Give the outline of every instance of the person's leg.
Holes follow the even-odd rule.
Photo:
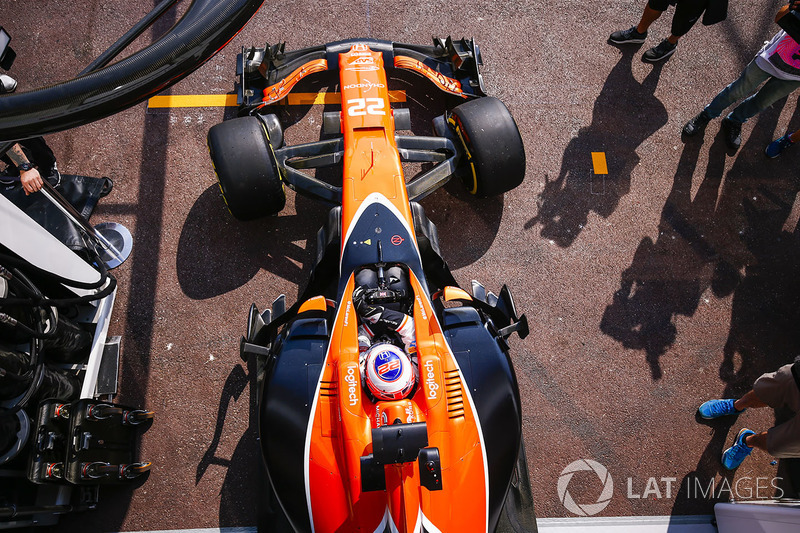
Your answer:
[[[751,448],[758,448],[762,450],[767,451],[767,440],[768,432],[764,430],[763,432],[751,434],[744,438],[743,440],[746,445]]]
[[[739,399],[719,399],[709,400],[703,403],[698,409],[700,416],[706,419],[712,419],[724,416],[738,414],[748,408],[762,408],[770,406],[758,396],[754,390],[750,390]]]
[[[706,3],[697,0],[683,1],[678,0],[676,6],[671,25],[671,34],[667,39],[670,44],[677,45],[680,38],[688,32],[699,19],[706,7]]]
[[[769,76],[768,80],[760,90],[746,99],[735,108],[727,117],[731,121],[739,123],[743,123],[768,107],[778,100],[788,95],[800,86],[800,81],[796,80],[785,80]]]
[[[710,120],[719,116],[725,109],[738,100],[750,94],[762,83],[771,76],[759,68],[753,59],[745,68],[739,77],[717,94],[712,100],[701,112],[686,123],[682,130],[683,135],[694,136],[703,131]]]
[[[745,68],[739,77],[719,92],[705,108],[704,111],[710,118],[715,118],[721,115],[722,112],[733,103],[750,94],[762,83],[771,77],[770,75],[756,65],[755,60],[752,60]]]
[[[753,444],[747,443],[751,446],[754,445],[767,451],[773,456],[779,458],[795,458],[800,457],[800,414],[796,413],[789,419],[771,428],[766,432],[763,441]]]
[[[656,62],[664,60],[671,56],[675,52],[679,38],[689,30],[699,17],[699,13],[703,12],[703,4],[697,0],[678,0],[672,20],[670,36],[666,39],[662,40],[659,44],[648,50],[643,54],[642,59],[648,62]]]
[[[739,399],[734,402],[734,408],[740,412],[747,408],[760,408],[769,407],[766,403],[759,399],[755,392],[752,389]]]
[[[648,4],[645,8],[639,23],[637,24],[636,28],[637,32],[644,34],[648,31],[648,29],[652,23],[660,17],[664,10],[657,10],[653,8]]]

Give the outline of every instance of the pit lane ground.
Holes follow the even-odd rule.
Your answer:
[[[718,458],[741,426],[764,430],[775,422],[771,410],[750,410],[737,418],[704,424],[695,419],[695,409],[704,399],[742,395],[759,375],[791,361],[798,352],[798,166],[800,149],[769,161],[762,150],[775,137],[800,126],[794,94],[745,124],[742,149],[730,155],[714,120],[702,137],[682,143],[680,127],[736,76],[777,28],[772,19],[781,2],[732,2],[728,20],[711,27],[696,25],[669,61],[654,65],[641,62],[641,53],[668,34],[671,10],[653,25],[645,46],[614,47],[606,43],[609,33],[637,22],[644,2],[616,0],[592,5],[562,1],[409,1],[267,2],[242,32],[211,61],[167,92],[174,95],[225,94],[232,90],[239,47],[285,41],[290,49],[358,36],[426,44],[432,36],[474,37],[483,50],[487,91],[505,102],[518,122],[526,148],[528,171],[523,185],[500,198],[473,201],[455,182],[422,201],[428,215],[437,225],[443,254],[462,287],[475,278],[494,290],[508,282],[533,331],[526,340],[511,339],[524,406],[524,431],[537,514],[544,518],[572,517],[557,489],[560,475],[573,462],[587,458],[604,466],[614,483],[613,496],[596,517],[709,515],[716,501],[773,497],[782,472],[767,454],[756,450],[735,474],[723,471]],[[315,232],[325,219],[326,208],[290,193],[286,208],[278,217],[242,224],[225,211],[204,142],[209,127],[234,113],[229,107],[151,109],[143,103],[103,121],[48,137],[64,172],[114,178],[114,192],[100,203],[91,222],[119,221],[132,230],[133,256],[115,272],[120,288],[110,334],[123,336],[120,401],[156,410],[157,420],[141,441],[141,457],[155,464],[149,481],[136,491],[103,490],[97,511],[63,518],[55,531],[130,531],[254,526],[259,502],[255,473],[260,464],[254,397],[247,366],[237,356],[249,303],[264,307],[282,292],[293,302],[313,261]],[[2,20],[18,56],[11,72],[22,91],[73,77],[154,5],[152,1],[93,0],[3,1]],[[319,139],[322,105],[278,109],[283,118],[297,123],[286,131],[289,144]],[[594,471],[577,471],[567,487],[578,504],[595,504],[604,486]],[[416,133],[424,133],[437,101],[405,85]],[[175,21],[185,5],[131,47],[141,48]],[[600,174],[591,153],[604,153],[608,174]]]

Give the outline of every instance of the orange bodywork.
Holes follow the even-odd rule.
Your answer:
[[[443,91],[466,99],[468,97],[462,89],[460,81],[446,76],[441,73],[434,70],[420,61],[410,57],[399,55],[395,57],[394,66],[398,68],[402,68],[413,71],[424,76],[430,80]]]
[[[427,531],[486,531],[488,522],[488,490],[486,459],[478,417],[454,355],[448,347],[425,287],[412,270],[408,272],[415,299],[413,307],[419,375],[418,385],[412,396],[401,401],[375,402],[362,389],[357,334],[358,320],[352,301],[354,278],[350,275],[336,315],[307,433],[305,456],[307,503],[314,532],[389,531],[407,532],[422,531],[423,522]],[[387,84],[381,53],[372,52],[366,45],[356,45],[339,57],[342,100],[342,125],[345,149],[342,197],[342,236],[354,222],[362,202],[377,193],[390,202],[412,229],[413,221],[395,137],[394,121],[389,104]],[[398,418],[403,422],[426,422],[429,447],[439,449],[442,474],[442,490],[431,491],[421,486],[418,461],[384,466],[386,490],[362,492],[360,458],[373,452],[371,430]]]
[[[323,59],[319,59],[307,63],[298,68],[279,82],[263,90],[263,101],[260,107],[275,103],[287,96],[294,86],[304,78],[311,74],[325,71],[327,68],[327,61]]]
[[[370,194],[379,193],[389,200],[407,221],[411,222],[411,211],[399,154],[396,146],[394,119],[389,103],[389,96],[382,55],[372,51],[365,45],[354,45],[349,52],[340,55],[340,82],[342,98],[341,120],[345,146],[342,193],[342,234],[346,235],[349,226],[359,206]]]

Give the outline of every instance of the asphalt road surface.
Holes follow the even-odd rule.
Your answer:
[[[779,468],[768,454],[756,450],[734,474],[723,470],[718,458],[742,426],[762,431],[774,423],[771,410],[751,410],[736,419],[700,424],[695,408],[706,399],[742,395],[759,375],[792,360],[798,352],[799,249],[797,232],[800,148],[771,161],[762,151],[773,138],[800,127],[794,94],[745,124],[742,146],[734,155],[727,150],[715,119],[702,137],[682,142],[680,128],[739,73],[777,28],[772,19],[781,2],[736,1],[725,22],[708,27],[698,23],[666,63],[642,63],[642,53],[668,35],[671,10],[653,25],[645,46],[611,47],[607,35],[638,21],[644,0],[585,3],[554,0],[493,2],[488,0],[267,2],[242,32],[209,62],[167,92],[174,95],[223,94],[233,91],[236,55],[242,46],[286,41],[290,50],[356,36],[428,45],[432,36],[474,37],[482,49],[487,92],[503,100],[516,118],[526,146],[527,174],[523,185],[500,198],[473,200],[454,182],[421,202],[438,228],[442,252],[462,287],[477,279],[495,291],[508,282],[533,331],[526,340],[512,339],[513,357],[524,403],[524,433],[535,502],[540,517],[571,517],[557,489],[561,472],[576,460],[589,459],[604,466],[614,482],[613,496],[598,516],[711,515],[716,500],[769,498],[777,494]],[[63,518],[57,531],[130,531],[255,525],[259,498],[255,473],[260,465],[251,377],[237,350],[251,302],[263,308],[282,292],[293,304],[313,261],[316,230],[325,220],[326,208],[289,192],[286,209],[277,217],[246,223],[235,220],[224,207],[205,144],[208,128],[234,113],[221,107],[150,109],[143,103],[99,122],[48,137],[62,172],[114,178],[114,191],[98,205],[91,222],[118,221],[130,228],[134,238],[133,256],[115,272],[120,286],[110,334],[122,336],[121,401],[156,410],[156,422],[141,440],[141,457],[155,463],[149,481],[137,490],[103,490],[97,511]],[[23,91],[73,77],[154,6],[155,1],[95,0],[2,0],[0,22],[11,34],[18,57],[11,72]],[[279,109],[289,144],[319,139],[321,106]],[[589,470],[576,473],[569,484],[569,496],[578,503],[596,503],[604,485]],[[436,101],[407,86],[415,133],[426,134]],[[187,7],[183,1],[130,48],[136,51],[164,32]],[[591,152],[604,153],[608,174],[597,174]]]

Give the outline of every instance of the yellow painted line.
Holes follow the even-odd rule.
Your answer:
[[[600,174],[607,175],[608,171],[605,153],[603,152],[591,152],[592,160],[593,161],[594,173],[599,175]]]
[[[233,107],[237,105],[237,94],[225,94],[223,95],[162,95],[151,97],[148,101],[148,108],[177,108],[200,107]],[[287,100],[288,105],[341,104],[341,95],[337,91],[328,93],[289,93]],[[389,102],[406,102],[406,93],[402,90],[397,91],[389,91]]]
[[[170,108],[193,107],[216,107],[237,106],[237,94],[223,94],[221,95],[162,95],[151,97],[148,101],[148,108]]]

